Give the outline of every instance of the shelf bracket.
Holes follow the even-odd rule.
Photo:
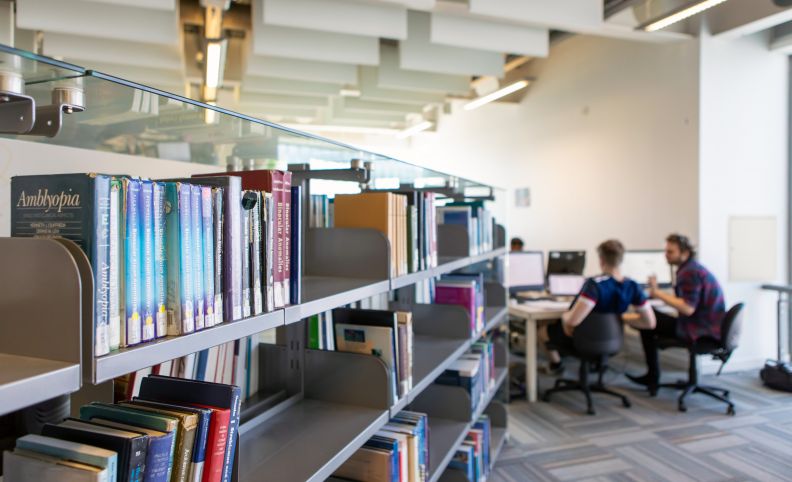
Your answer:
[[[35,102],[33,98],[24,94],[24,81],[20,75],[12,72],[0,72],[0,133],[5,134],[24,134],[28,132],[33,128],[35,121]]]
[[[370,170],[365,166],[362,167],[353,161],[351,168],[339,169],[328,169],[310,170],[309,164],[289,164],[289,171],[292,172],[292,185],[300,183],[305,180],[314,179],[355,182],[367,185],[370,180]]]
[[[55,87],[52,92],[52,104],[36,108],[36,116],[34,126],[28,133],[30,135],[39,135],[49,137],[53,137],[57,135],[62,126],[64,113],[69,114],[84,111],[85,98],[83,90],[75,87]]]

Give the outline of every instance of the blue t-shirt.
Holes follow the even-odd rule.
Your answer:
[[[641,287],[633,279],[625,278],[620,282],[610,276],[603,275],[587,279],[582,288],[579,297],[583,297],[596,303],[593,312],[604,313],[612,313],[620,315],[628,310],[630,305],[637,306],[643,305],[647,299]]]

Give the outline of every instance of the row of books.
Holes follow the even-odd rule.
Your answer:
[[[11,482],[63,481],[110,482],[228,482],[232,480],[234,455],[237,443],[240,405],[240,390],[235,386],[154,375],[142,379],[139,397],[116,404],[94,402],[80,407],[79,417],[43,426],[42,435],[29,435],[19,439],[14,450],[3,453],[4,480]]]
[[[99,174],[74,174],[18,176],[12,178],[12,236],[31,237],[62,237],[75,241],[88,255],[94,275],[94,355],[101,356],[121,347],[130,346],[171,335],[180,335],[300,302],[301,280],[300,249],[301,190],[299,186],[291,187],[291,173],[270,170],[202,175],[197,178],[157,181]]]
[[[468,432],[461,446],[457,448],[453,457],[449,464],[449,469],[462,471],[470,482],[484,482],[490,474],[491,470],[491,457],[492,431],[490,419],[487,415],[482,415],[474,424],[472,429]]]
[[[333,200],[326,195],[311,195],[307,209],[308,227],[313,228],[326,228],[333,227]]]
[[[484,316],[484,276],[480,273],[470,274],[458,273],[444,275],[434,283],[434,303],[439,304],[458,305],[464,307],[470,319],[470,334],[473,338],[482,331],[485,323]]]
[[[488,392],[495,385],[494,343],[487,338],[483,338],[472,345],[470,349],[456,360],[436,379],[434,383],[461,387],[469,393],[471,402],[471,409],[474,413]]]
[[[449,203],[437,209],[437,223],[442,224],[453,224],[465,226],[468,235],[469,255],[472,256],[488,252],[494,249],[494,235],[495,229],[493,216],[484,206],[484,201],[474,201],[470,202],[455,202]]]
[[[380,231],[390,242],[390,253],[391,275],[396,276],[404,275],[437,266],[436,195],[432,193],[406,191],[402,193],[386,192],[366,192],[359,194],[344,194],[335,196],[332,209],[333,225],[339,228],[371,228]]]
[[[423,482],[428,480],[429,456],[429,439],[430,433],[427,414],[407,411],[402,411],[394,417],[374,436],[359,449],[334,473],[332,477],[349,481],[368,482]]]

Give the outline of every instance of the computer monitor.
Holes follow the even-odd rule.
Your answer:
[[[507,274],[507,278],[510,294],[515,294],[520,291],[531,291],[544,290],[545,284],[544,259],[542,251],[523,251],[509,253],[509,265]]]
[[[584,271],[586,251],[549,251],[547,274],[569,274],[582,275]]]
[[[624,276],[629,277],[643,286],[647,284],[648,278],[652,275],[657,277],[658,285],[665,288],[670,287],[672,283],[672,270],[665,257],[664,250],[629,250],[625,252],[621,268],[621,272]]]
[[[548,277],[548,290],[551,296],[574,296],[580,293],[580,292],[586,279],[583,275],[567,274],[550,274]]]

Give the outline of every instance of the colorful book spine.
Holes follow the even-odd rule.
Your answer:
[[[292,180],[292,173],[288,171],[283,171],[280,173],[281,179],[281,190],[284,207],[283,208],[283,294],[284,304],[291,304],[291,280],[292,226],[292,192],[291,188]]]
[[[125,283],[125,328],[122,334],[122,345],[127,346],[136,345],[142,341],[142,330],[141,307],[142,297],[141,274],[142,270],[140,240],[140,208],[139,204],[140,186],[140,181],[133,179],[124,179],[124,191],[125,237],[124,241]]]
[[[284,221],[285,217],[284,212],[285,209],[283,192],[283,179],[280,171],[270,171],[274,207],[274,216],[273,220],[275,233],[273,237],[275,242],[274,251],[273,283],[274,287],[274,303],[276,308],[285,307],[286,301],[284,290],[284,281],[285,277],[284,268],[284,252],[285,234]]]
[[[216,187],[212,188],[213,204],[214,246],[214,259],[215,277],[214,281],[215,293],[215,300],[214,304],[215,310],[215,325],[223,323],[224,318],[223,284],[224,280],[223,275],[224,259],[224,253],[223,249],[224,241],[224,217],[223,219],[224,199],[223,188]]]
[[[191,195],[189,184],[174,182],[167,182],[166,187],[166,199],[170,210],[166,209],[167,243],[167,264],[168,288],[167,292],[168,318],[168,335],[179,335],[193,332],[195,328],[191,247],[191,217],[190,213]]]
[[[265,303],[265,311],[271,311],[275,309],[274,294],[274,248],[275,244],[274,235],[274,226],[273,222],[274,214],[274,206],[273,197],[271,193],[262,192],[262,231],[264,255],[263,258],[263,276],[264,284],[263,288]]]
[[[108,302],[109,332],[109,347],[111,351],[120,348],[121,340],[122,317],[121,310],[121,274],[122,270],[121,245],[122,241],[121,234],[121,224],[123,217],[121,209],[122,184],[120,179],[112,178],[110,182],[110,213],[109,232],[110,239],[109,248],[109,290]]]
[[[193,289],[195,324],[195,329],[198,330],[205,328],[205,311],[203,279],[203,239],[202,216],[201,210],[202,202],[202,191],[201,186],[195,185],[191,185],[191,202],[190,206],[191,214],[191,243],[193,271],[192,273]]]
[[[167,284],[166,229],[165,192],[165,184],[156,182],[153,185],[153,208],[154,230],[154,270],[155,280],[154,284],[156,307],[155,323],[156,339],[167,335]]]
[[[141,341],[145,342],[153,340],[156,336],[155,320],[157,311],[155,288],[155,252],[153,189],[153,182],[145,180],[141,182],[139,197],[141,249],[140,261],[142,266],[140,275],[141,287],[142,337]]]
[[[242,316],[245,318],[251,316],[251,302],[250,263],[250,207],[245,204],[249,202],[251,192],[248,191],[243,194],[243,206],[241,218],[242,256]]]
[[[255,197],[255,206],[249,211],[250,219],[249,227],[250,229],[249,241],[250,259],[250,281],[252,293],[252,314],[256,315],[263,312],[262,274],[262,256],[261,217],[261,193],[257,191],[250,191]]]
[[[223,477],[223,473],[225,458],[225,453],[228,442],[228,433],[230,422],[230,410],[196,404],[195,406],[209,408],[212,412],[209,425],[206,443],[206,448],[202,482],[221,482]]]
[[[303,242],[302,237],[302,227],[303,205],[302,186],[292,186],[290,194],[291,198],[290,219],[290,236],[291,240],[290,249],[290,260],[289,281],[290,285],[289,300],[290,304],[295,305],[301,303],[301,290],[302,258],[301,254]]]
[[[215,303],[215,286],[214,245],[213,212],[213,201],[212,188],[208,186],[201,186],[201,200],[202,238],[203,253],[201,257],[203,264],[204,312],[205,326],[210,327],[214,325],[216,320]]]

